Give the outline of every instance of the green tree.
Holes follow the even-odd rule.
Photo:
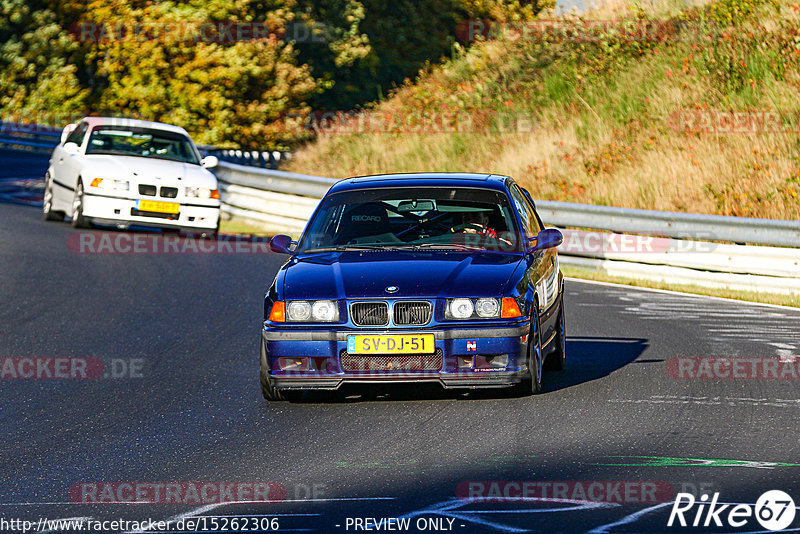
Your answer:
[[[79,112],[84,108],[90,92],[80,84],[77,74],[77,67],[72,61],[78,47],[69,34],[60,24],[56,13],[43,2],[16,0],[1,0],[0,5],[0,109],[3,115],[16,114],[24,121],[37,122],[47,122],[47,116]]]

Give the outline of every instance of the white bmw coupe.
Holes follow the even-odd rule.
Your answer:
[[[93,223],[120,227],[141,226],[168,228],[190,231],[217,232],[219,227],[220,201],[216,177],[207,169],[216,166],[219,161],[213,155],[202,158],[184,128],[161,123],[128,119],[88,117],[63,129],[60,144],[53,150],[45,180],[43,211],[45,220],[61,220],[70,215],[73,227],[86,227]]]

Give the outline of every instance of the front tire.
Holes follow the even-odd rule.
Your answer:
[[[539,323],[539,312],[538,305],[535,305],[532,313],[526,360],[528,369],[528,374],[516,388],[520,395],[525,396],[539,394],[542,390],[542,373],[543,371],[541,337]]]
[[[45,177],[45,186],[43,198],[43,217],[45,221],[63,221],[65,214],[62,212],[55,211],[52,209],[53,201],[53,187],[52,180],[48,172]]]
[[[562,293],[561,306],[559,312],[558,324],[554,344],[554,351],[546,358],[545,367],[547,370],[560,371],[564,369],[566,358],[565,316],[563,295]]]
[[[79,180],[76,187],[73,203],[72,224],[73,228],[87,228],[90,226],[88,220],[83,216],[84,200],[84,193],[82,181]]]

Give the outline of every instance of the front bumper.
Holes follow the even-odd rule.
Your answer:
[[[261,349],[262,367],[269,370],[269,378],[273,386],[279,389],[314,389],[335,390],[347,383],[412,383],[429,382],[438,383],[445,388],[470,388],[507,387],[518,383],[529,374],[526,364],[528,321],[509,326],[497,327],[404,330],[305,330],[264,328],[262,332]],[[347,352],[347,337],[355,334],[366,335],[413,334],[434,334],[435,354],[421,355],[352,355]],[[459,360],[466,359],[493,358],[507,355],[508,363],[502,368],[489,370],[459,367]],[[306,371],[281,371],[279,358],[308,358],[313,364],[313,369]],[[342,366],[342,359],[347,358],[352,362],[354,356],[364,362],[364,366],[356,370]],[[403,367],[409,360],[418,365],[413,369]],[[395,361],[399,364],[385,367]],[[372,361],[382,362],[373,366]]]
[[[84,216],[98,224],[121,225],[130,226],[130,225],[167,228],[206,230],[215,230],[218,225],[220,210],[218,202],[214,205],[202,205],[179,200],[158,198],[160,200],[180,203],[179,213],[169,217],[144,215],[137,211],[137,199],[125,198],[94,194],[87,190],[84,194]],[[148,201],[154,198],[143,198]]]

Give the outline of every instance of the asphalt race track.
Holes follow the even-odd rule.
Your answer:
[[[68,518],[155,520],[201,517],[277,518],[281,531],[355,532],[355,518],[405,518],[432,531],[476,532],[751,532],[764,530],[754,519],[745,528],[666,528],[675,492],[720,493],[719,502],[753,504],[765,490],[784,489],[800,504],[799,381],[794,379],[675,378],[673,358],[719,357],[794,361],[800,354],[800,311],[568,280],[566,285],[568,342],[566,371],[546,373],[544,394],[520,399],[500,392],[467,394],[418,387],[349,392],[346,397],[315,393],[296,403],[266,403],[259,392],[257,355],[263,293],[285,257],[270,253],[212,254],[117,254],[76,252],[69,224],[42,222],[31,181],[8,186],[9,179],[40,177],[47,162],[41,157],[2,154],[0,206],[0,346],[1,370],[0,517],[30,520]],[[273,483],[270,497],[281,502],[203,503],[194,502],[86,503],[80,484],[184,482]],[[103,362],[94,379],[13,378],[19,359],[55,357]],[[506,481],[493,487],[514,488],[506,482],[566,483],[568,498],[466,499],[463,489],[478,481]],[[597,482],[660,488],[653,499],[635,491],[597,499],[574,493]]]

